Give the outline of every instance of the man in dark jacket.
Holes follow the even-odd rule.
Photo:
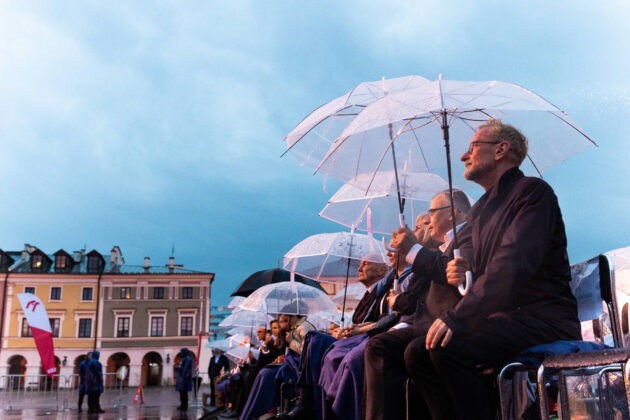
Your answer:
[[[569,288],[570,274],[564,225],[556,197],[551,187],[541,179],[526,177],[518,168],[527,154],[527,141],[518,129],[494,120],[480,126],[469,145],[469,149],[461,158],[466,167],[464,176],[482,186],[486,192],[468,213],[467,223],[472,230],[473,257],[459,258],[448,263],[447,274],[450,283],[463,282],[465,270],[471,270],[475,280],[470,290],[454,307],[436,319],[425,336],[414,339],[405,350],[405,361],[409,375],[418,385],[434,419],[490,418],[486,389],[477,369],[478,364],[497,363],[510,359],[528,347],[560,340],[575,340],[581,338],[576,301]]]
[[[81,412],[82,410],[82,406],[83,400],[85,395],[88,395],[85,382],[86,376],[87,367],[88,367],[91,356],[91,352],[88,352],[85,359],[81,361],[78,367],[79,383],[79,392],[78,407],[78,411]]]
[[[230,368],[228,359],[219,348],[215,348],[213,357],[211,357],[208,369],[208,374],[210,379],[211,395],[211,405],[215,406],[216,401],[215,396],[215,378],[220,377],[221,373],[225,373],[229,372]]]
[[[176,391],[180,393],[180,405],[176,408],[179,410],[184,411],[188,409],[188,392],[192,390],[193,361],[187,348],[183,347],[180,351],[181,361],[177,372],[176,385]]]
[[[100,355],[100,351],[92,351],[91,357],[87,366],[85,378],[86,389],[88,393],[88,413],[104,413],[100,405],[100,396],[103,391],[103,379],[102,366],[99,361]]]
[[[392,420],[405,418],[404,381],[407,375],[404,359],[405,350],[408,344],[419,335],[424,335],[435,318],[454,305],[462,297],[456,288],[448,284],[446,278],[446,263],[452,256],[452,244],[445,244],[444,253],[438,249],[431,250],[426,246],[428,241],[420,236],[417,228],[413,236],[408,230],[409,244],[418,243],[411,250],[408,245],[404,250],[412,252],[406,261],[412,265],[416,283],[423,286],[424,291],[420,293],[404,293],[392,296],[390,304],[396,309],[404,313],[413,312],[408,327],[392,330],[376,335],[368,341],[365,353],[366,419],[376,419],[387,418]],[[445,236],[452,227],[449,194],[443,192],[436,195],[430,203],[428,228],[434,245],[445,242]],[[456,223],[459,227],[458,232],[459,245],[463,255],[472,255],[472,247],[470,239],[470,230],[462,226],[471,205],[463,192],[457,190],[454,195]],[[400,243],[394,235],[392,245],[400,248]],[[420,404],[417,411],[422,409]]]

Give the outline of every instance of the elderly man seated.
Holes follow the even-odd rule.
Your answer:
[[[300,402],[294,410],[286,414],[279,414],[277,418],[299,418],[305,409],[312,413],[314,418],[321,418],[324,414],[322,410],[322,388],[319,384],[321,373],[334,372],[346,353],[367,338],[364,332],[372,326],[387,309],[386,295],[393,283],[393,276],[382,277],[388,272],[385,264],[368,261],[369,257],[361,262],[359,269],[359,281],[367,287],[366,292],[354,311],[351,325],[342,329],[338,329],[333,332],[334,336],[322,333],[310,332],[306,337],[298,384],[302,387],[300,395]],[[325,353],[327,361],[323,360]],[[330,348],[335,343],[334,348]]]
[[[439,244],[441,248],[432,250],[425,246],[421,248],[417,232],[412,235],[408,229],[403,236],[395,232],[392,237],[391,245],[401,248],[401,240],[406,239],[407,262],[413,264],[412,269],[415,275],[416,283],[423,284],[424,289],[429,291],[410,299],[407,293],[390,296],[390,305],[406,313],[413,312],[405,318],[406,325],[400,325],[390,331],[384,332],[373,337],[368,341],[365,354],[366,396],[366,417],[372,419],[405,419],[404,382],[407,375],[404,358],[404,353],[407,346],[415,337],[425,334],[434,319],[457,302],[461,296],[456,287],[449,285],[446,281],[446,264],[453,254],[447,234],[451,229],[452,223],[449,191],[438,194],[432,199],[428,213],[428,231],[434,244]],[[454,191],[455,215],[455,222],[458,227],[459,246],[464,255],[471,255],[473,246],[470,241],[470,230],[463,227],[465,216],[470,208],[469,200],[462,191]],[[418,279],[424,279],[426,284],[421,283]]]
[[[502,362],[515,356],[526,348],[559,340],[575,340],[581,338],[576,301],[568,284],[571,279],[564,225],[557,199],[551,187],[543,179],[526,177],[518,168],[527,155],[527,140],[516,128],[493,119],[480,127],[471,140],[468,149],[461,158],[465,165],[464,177],[481,185],[486,191],[467,215],[467,225],[471,228],[473,255],[455,259],[448,263],[447,274],[449,281],[461,282],[469,269],[475,279],[470,290],[454,306],[436,319],[425,336],[416,337],[406,348],[405,360],[408,373],[418,385],[433,419],[490,418],[489,398],[477,368],[478,364]]]

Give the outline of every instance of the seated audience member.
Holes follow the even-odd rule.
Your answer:
[[[322,390],[318,384],[320,375],[323,355],[338,337],[341,341],[345,341],[354,335],[360,333],[358,325],[365,327],[378,319],[382,309],[388,309],[383,301],[387,291],[393,281],[393,276],[386,289],[385,283],[378,284],[387,271],[387,265],[376,263],[365,260],[359,266],[359,280],[368,288],[353,314],[351,327],[333,330],[335,337],[330,335],[316,332],[309,332],[305,340],[298,384],[301,388],[300,403],[291,413],[281,414],[277,417],[284,417],[293,418],[300,415],[304,406],[309,413],[313,409],[312,418],[322,418],[321,408]]]
[[[373,419],[381,418],[396,419],[405,419],[404,381],[407,376],[404,358],[405,347],[417,336],[424,335],[435,318],[455,304],[461,296],[456,287],[449,285],[446,279],[446,263],[452,256],[451,246],[447,246],[444,253],[420,246],[423,232],[416,230],[413,234],[406,228],[405,237],[408,244],[405,249],[412,255],[407,255],[407,262],[413,264],[415,279],[424,279],[426,292],[421,295],[405,293],[390,296],[390,305],[408,315],[405,321],[410,327],[403,326],[374,336],[368,341],[365,352],[366,418]],[[426,227],[431,237],[433,246],[448,245],[446,235],[452,227],[450,196],[448,192],[437,193],[430,203]],[[469,239],[470,235],[461,225],[465,220],[465,216],[471,205],[462,191],[454,191],[455,214],[460,249],[465,254],[472,254],[472,245]],[[400,248],[401,234],[393,233],[391,245]]]
[[[211,395],[211,405],[216,407],[216,400],[215,396],[216,392],[216,386],[220,380],[219,380],[223,374],[229,372],[230,368],[229,360],[227,358],[219,348],[214,348],[213,355],[210,360],[208,368],[208,374],[210,379]]]
[[[556,197],[551,187],[541,179],[524,176],[518,168],[527,155],[527,140],[518,130],[499,121],[492,120],[478,128],[461,160],[465,163],[464,177],[481,185],[486,191],[467,215],[467,224],[472,231],[473,255],[455,259],[448,263],[447,272],[449,282],[463,282],[465,270],[471,270],[475,279],[471,288],[455,306],[435,320],[424,337],[417,337],[406,347],[405,360],[408,373],[419,387],[433,419],[491,418],[486,387],[476,367],[480,364],[496,364],[510,359],[528,347],[560,340],[579,340],[581,336],[576,301],[569,287],[571,278],[564,225]]]
[[[255,378],[240,417],[243,420],[254,419],[270,411],[273,407],[276,401],[277,389],[279,385],[277,382],[289,382],[296,383],[300,361],[300,354],[296,351],[301,351],[302,343],[303,338],[309,330],[314,329],[312,325],[306,321],[306,317],[292,315],[292,316],[280,315],[280,325],[288,326],[289,330],[285,332],[286,339],[283,343],[288,347],[281,363],[277,364],[269,365],[259,371]],[[283,321],[284,320],[288,321],[288,325]]]

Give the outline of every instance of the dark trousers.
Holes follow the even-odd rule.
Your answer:
[[[409,327],[379,334],[369,339],[365,349],[365,420],[389,419],[394,420],[405,419],[406,415],[405,404],[405,381],[407,374],[404,357],[407,346],[415,337],[413,329]],[[416,419],[429,418],[426,407],[421,403],[414,405],[414,411],[410,418]],[[410,400],[415,402],[419,399],[412,396]]]
[[[570,328],[563,329],[553,328],[538,319],[524,315],[520,320],[509,318],[491,318],[482,329],[473,333],[459,333],[454,335],[446,347],[439,346],[432,350],[426,350],[424,337],[415,338],[407,347],[405,354],[405,361],[408,373],[418,386],[434,420],[445,419],[484,419],[491,418],[491,409],[485,383],[478,370],[479,364],[498,364],[508,361],[525,349],[537,345],[564,339],[573,339]]]
[[[97,412],[101,409],[100,406],[100,394],[102,394],[98,391],[93,391],[95,392],[90,392],[88,395],[88,411],[94,413],[92,412]]]
[[[180,407],[187,409],[188,407],[188,391],[186,390],[180,390]]]
[[[210,377],[211,403],[209,404],[214,407],[216,403],[215,388],[215,381],[214,381],[216,377]]]
[[[81,410],[82,408],[83,400],[85,395],[87,395],[87,393],[83,391],[79,391],[78,405],[78,409]],[[89,396],[88,397],[89,399]]]

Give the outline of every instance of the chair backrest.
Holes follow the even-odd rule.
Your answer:
[[[578,317],[581,322],[592,320],[597,324],[600,316],[604,310],[604,304],[609,317],[614,345],[618,347],[622,345],[622,336],[614,282],[614,270],[612,261],[607,255],[601,255],[571,266],[572,279],[570,285],[578,304]]]

